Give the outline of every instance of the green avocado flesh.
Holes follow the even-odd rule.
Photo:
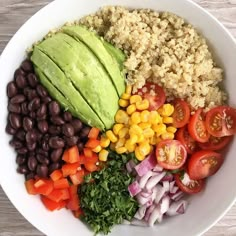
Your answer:
[[[71,27],[63,27],[63,33],[56,33],[51,37],[46,39],[39,44],[35,46],[31,58],[41,82],[48,90],[51,96],[55,98],[65,109],[70,111],[74,116],[78,117],[85,123],[103,130],[111,128],[114,123],[114,117],[119,107],[118,105],[119,95],[125,91],[125,84],[124,75],[122,71],[125,58],[123,52],[115,48],[110,44],[100,39],[94,34],[82,27],[76,26]],[[86,43],[77,36],[84,33],[88,42]],[[77,32],[76,28],[83,28],[82,32]],[[76,36],[73,36],[74,29],[76,32]],[[101,50],[101,55],[98,57],[99,50]],[[67,35],[67,29],[70,32]],[[86,34],[84,30],[88,32]]]

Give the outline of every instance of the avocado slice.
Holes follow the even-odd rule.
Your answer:
[[[118,102],[119,98],[109,76],[100,62],[97,58],[86,45],[63,33],[59,33],[41,43],[38,48],[50,57],[61,69],[65,74],[66,77],[71,80],[72,83],[102,121],[105,125],[106,129],[110,129],[114,123],[114,117],[118,109]]]
[[[68,104],[71,110],[75,110],[75,112],[82,121],[90,126],[94,126],[104,131],[105,126],[97,115],[91,108],[83,98],[78,91],[73,85],[71,81],[67,79],[65,75],[57,65],[45,54],[39,50],[38,46],[35,46],[32,54],[31,59],[37,69],[38,67],[43,73],[50,81],[53,86],[63,94],[68,100]],[[45,78],[40,78],[42,82]],[[60,103],[62,101],[58,100]]]
[[[116,60],[112,57],[108,51],[107,51],[102,42],[97,36],[95,33],[88,30],[85,27],[76,25],[78,26],[66,26],[62,27],[62,32],[69,35],[77,40],[80,40],[90,48],[104,66],[110,76],[115,87],[117,91],[119,98],[125,90],[125,80],[124,75],[120,70],[119,65]]]

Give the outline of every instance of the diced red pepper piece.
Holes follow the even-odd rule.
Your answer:
[[[64,189],[60,189],[60,191],[61,191],[63,195],[62,196],[62,200],[66,200],[70,198],[70,196],[68,188]]]
[[[96,148],[99,144],[100,146],[100,141],[96,139],[91,138],[86,142],[85,147],[92,149]]]
[[[80,167],[80,163],[76,162],[78,163],[68,164],[66,164],[62,166],[62,172],[64,177],[68,177],[66,176],[72,175],[76,173],[78,168]]]
[[[70,148],[65,151],[62,158],[66,163],[72,163],[70,164],[74,163],[79,162],[80,154],[79,156],[79,151],[77,146],[74,146]]]
[[[53,201],[57,202],[61,202],[59,201],[63,200],[63,192],[59,189],[55,189],[46,197]]]
[[[38,194],[41,194],[46,196],[50,194],[53,190],[53,181],[49,179],[40,179],[36,181],[34,185],[35,189]]]
[[[35,195],[37,194],[37,192],[34,185],[35,184],[35,180],[34,179],[30,179],[26,181],[25,182],[25,186],[28,193],[28,194]]]
[[[54,188],[57,189],[63,189],[71,187],[70,186],[68,180],[65,178],[61,179],[60,179],[54,182]]]
[[[68,150],[69,149],[65,150],[63,154],[62,159],[63,160],[64,160],[67,164],[69,160],[69,154]]]
[[[66,203],[52,201],[52,200],[46,197],[41,195],[41,199],[43,203],[48,210],[53,211],[59,209],[63,208],[62,207],[62,204],[66,205],[64,204]]]
[[[86,158],[84,154],[80,154],[80,161],[79,162],[81,165],[85,163],[85,160]]]
[[[98,166],[97,165],[98,161],[98,157],[96,153],[93,153],[92,157],[87,157],[85,160],[84,166],[89,172],[93,172],[98,170]]]
[[[71,210],[75,210],[74,211],[78,210],[80,206],[79,205],[79,199],[78,194],[77,190],[78,192],[78,187],[74,185],[70,186],[68,190],[69,190],[70,198],[67,202],[67,203],[66,207]]]
[[[74,213],[75,218],[80,218],[83,214],[83,212],[81,208],[77,209],[79,210],[73,211],[73,215]]]
[[[60,170],[55,170],[55,172],[54,170],[50,176],[53,181],[55,181],[62,178],[63,176],[62,171]]]
[[[70,174],[70,178],[73,184],[74,185],[78,185],[83,183],[84,179],[84,177],[85,173],[83,169],[80,170],[75,173],[77,174],[71,175]]]
[[[89,148],[84,148],[83,151],[86,158],[89,157],[87,158],[92,158],[93,154],[93,151]]]
[[[101,131],[97,128],[93,127],[90,129],[90,131],[88,135],[89,140],[90,138],[95,139],[97,139],[100,132]]]
[[[66,207],[66,203],[67,205],[66,201],[60,201],[59,204],[60,202],[60,206],[56,209],[59,210]]]

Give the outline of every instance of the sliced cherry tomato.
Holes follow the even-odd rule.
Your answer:
[[[210,135],[207,130],[206,128],[206,124],[204,118],[203,109],[201,108],[197,110],[193,116],[191,116],[188,126],[188,129],[189,133],[194,140],[198,142],[203,143],[207,142],[209,139]]]
[[[227,146],[230,142],[232,140],[233,136],[218,137],[210,136],[210,137],[207,143],[200,143],[198,144],[201,149],[206,150],[210,150],[215,151],[220,150]]]
[[[179,99],[176,99],[174,102],[174,111],[173,116],[172,114],[174,120],[173,125],[174,127],[179,128],[183,127],[189,122],[190,116],[190,108],[188,104],[188,103],[183,100]]]
[[[89,140],[90,138],[95,139],[97,139],[100,132],[100,130],[98,128],[92,127],[88,135]]]
[[[176,139],[180,141],[184,146],[185,147],[188,154],[192,154],[196,151],[198,147],[197,143],[190,135],[188,131],[188,130],[187,126],[185,126],[179,129],[178,130],[176,134]]]
[[[135,93],[141,96],[149,101],[149,110],[151,111],[156,110],[163,105],[166,99],[166,96],[164,91],[161,87],[154,83],[148,82],[140,89],[137,89],[139,90]]]
[[[173,175],[175,176],[175,180],[177,185],[180,189],[181,190],[186,193],[191,194],[195,194],[200,192],[205,186],[205,180],[194,180],[190,179],[189,175],[184,170],[184,172]]]
[[[196,180],[203,179],[216,173],[219,169],[223,163],[224,159],[221,154],[208,150],[202,150],[193,154],[190,158],[188,162],[188,173],[191,179]]]
[[[215,108],[214,108],[207,112],[206,117],[206,127],[209,133],[213,136],[217,137],[230,136],[236,134],[236,109],[233,108],[228,106],[219,106]]]
[[[54,182],[54,188],[57,189],[62,189],[69,188],[69,183],[67,179],[65,177],[64,179],[60,179]]]
[[[184,146],[177,140],[162,140],[157,146],[156,151],[156,155],[157,161],[159,165],[166,169],[172,170],[177,169],[183,166],[186,160],[187,156],[187,152]]]
[[[28,193],[28,194],[35,195],[37,194],[37,192],[34,186],[35,182],[35,180],[33,179],[28,179],[30,180],[25,181],[25,186]]]

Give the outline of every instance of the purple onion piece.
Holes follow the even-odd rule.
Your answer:
[[[148,190],[152,189],[155,185],[157,185],[160,181],[165,175],[167,173],[163,172],[162,173],[151,177],[147,182],[145,188]]]
[[[136,181],[133,182],[133,183],[128,186],[128,190],[131,196],[133,197],[137,195],[137,194],[141,192],[141,189],[138,182]]]

